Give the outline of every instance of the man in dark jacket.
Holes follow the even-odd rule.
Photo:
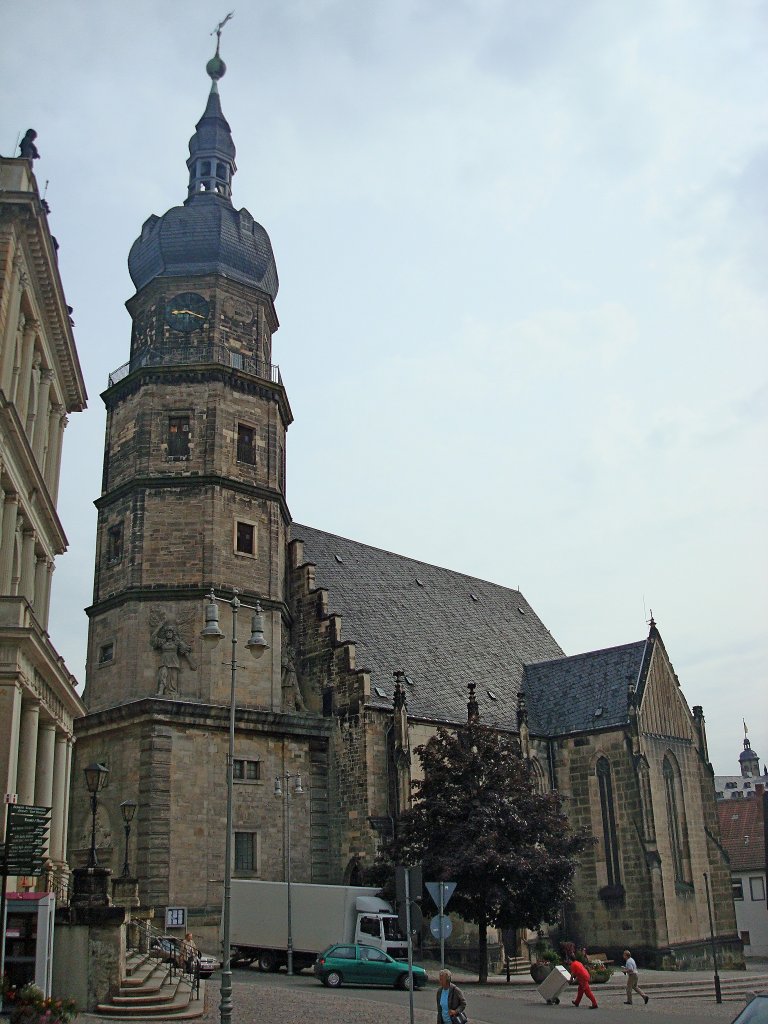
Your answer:
[[[437,1008],[437,1024],[454,1024],[457,1014],[465,1010],[466,1001],[460,989],[451,982],[451,972],[443,969],[439,974],[439,987],[436,994]]]

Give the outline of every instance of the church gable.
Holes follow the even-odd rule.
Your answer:
[[[638,731],[642,734],[692,743],[696,740],[690,711],[656,627],[652,624],[649,640],[651,647],[650,661],[637,689]]]

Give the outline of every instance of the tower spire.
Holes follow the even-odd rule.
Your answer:
[[[213,196],[230,201],[232,176],[236,173],[235,158],[236,152],[229,125],[222,112],[217,83],[226,74],[226,65],[220,56],[220,41],[222,29],[235,13],[231,11],[216,27],[212,33],[217,35],[216,52],[206,65],[206,72],[211,79],[212,83],[205,110],[189,143],[190,154],[187,164],[189,171],[188,202],[198,196]]]

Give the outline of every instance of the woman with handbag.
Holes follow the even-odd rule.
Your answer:
[[[437,1006],[437,1024],[468,1024],[468,1019],[465,1012],[466,1001],[460,989],[452,983],[450,970],[441,970],[439,974],[439,987],[436,994]]]

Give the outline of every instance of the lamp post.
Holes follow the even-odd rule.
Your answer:
[[[275,796],[284,800],[284,842],[286,865],[287,903],[287,975],[293,975],[292,911],[291,894],[291,866],[290,823],[290,793],[292,781],[294,795],[302,795],[303,791],[300,773],[285,772],[282,776],[275,777]]]
[[[236,710],[235,698],[238,662],[236,657],[237,639],[237,618],[240,607],[250,607],[253,613],[251,624],[251,635],[245,646],[255,658],[260,658],[269,647],[264,638],[262,609],[258,601],[254,607],[242,605],[235,592],[231,599],[217,598],[212,587],[205,606],[205,625],[201,635],[204,641],[214,648],[224,636],[219,626],[219,612],[217,603],[229,604],[232,614],[231,655],[231,678],[227,780],[224,886],[222,909],[222,929],[223,957],[221,976],[220,1018],[221,1024],[231,1024],[233,1007],[232,996],[232,978],[230,948],[230,922],[232,855],[233,765]]]
[[[91,843],[87,865],[88,868],[96,868],[98,864],[96,853],[96,843],[95,839],[97,804],[97,793],[103,789],[106,783],[109,771],[103,764],[94,762],[83,769],[86,781],[87,789],[91,796],[92,828]]]
[[[120,804],[120,810],[124,824],[125,838],[125,853],[122,877],[126,878],[130,877],[128,855],[129,843],[129,839],[131,828],[130,824],[136,812],[137,806],[136,801],[126,800]]]

